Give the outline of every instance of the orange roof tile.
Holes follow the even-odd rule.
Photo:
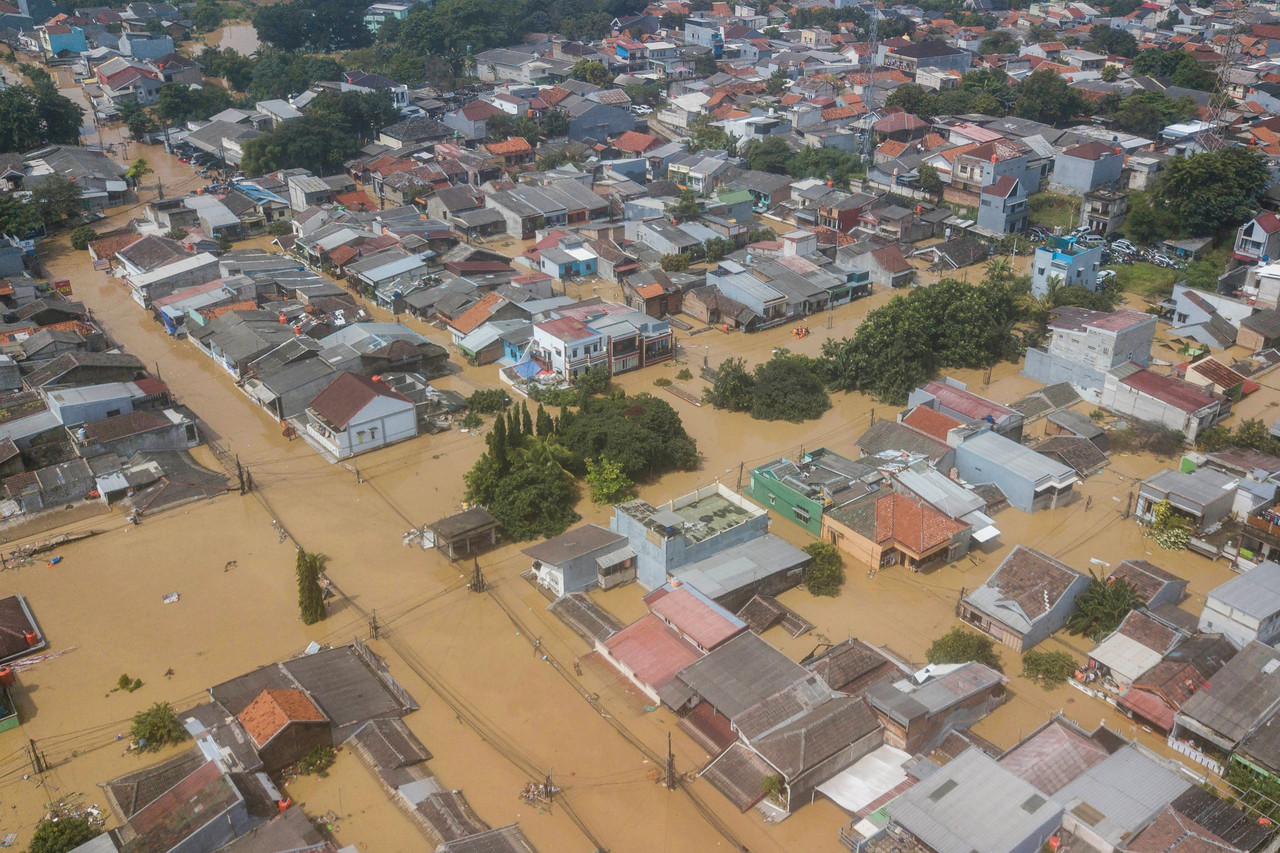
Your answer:
[[[852,118],[858,115],[858,111],[853,106],[843,106],[823,110],[821,114],[823,121],[832,121]]]
[[[950,517],[929,505],[898,493],[893,493],[876,500],[875,516],[876,540],[881,543],[894,541],[920,554],[947,543],[955,535],[969,526]]]
[[[876,149],[876,153],[891,158],[897,157],[904,153],[909,146],[905,143],[893,140],[887,140],[879,145]]]
[[[963,425],[961,422],[943,413],[924,406],[917,406],[903,419],[902,423],[945,444],[950,430]]]
[[[261,748],[291,722],[326,722],[325,716],[302,690],[292,689],[269,689],[262,692],[236,717],[257,746]]]
[[[450,323],[451,328],[464,335],[468,334],[488,320],[493,310],[504,299],[496,293],[492,292],[487,294],[478,302]]]
[[[525,138],[517,136],[513,136],[504,141],[486,144],[484,147],[492,154],[496,156],[504,156],[531,153],[533,149]]]

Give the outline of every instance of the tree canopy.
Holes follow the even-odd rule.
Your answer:
[[[569,72],[569,76],[573,79],[599,86],[607,86],[613,81],[613,76],[601,61],[582,59],[574,63]]]
[[[103,829],[93,825],[87,817],[62,816],[56,819],[46,819],[37,824],[26,853],[66,853],[103,833]]]
[[[359,152],[360,140],[320,116],[306,115],[281,124],[263,135],[250,140],[245,145],[241,167],[248,175],[257,175],[285,168],[305,168],[316,174],[332,174],[340,170],[344,162]]]
[[[949,367],[978,368],[1020,355],[1020,343],[1014,328],[1023,315],[1015,284],[989,280],[973,286],[949,278],[938,283],[910,290],[869,313],[852,338],[830,339],[823,344],[821,365],[831,389],[870,392],[886,402],[903,403],[913,388],[934,377],[939,369]]]
[[[1251,218],[1257,209],[1257,201],[1272,180],[1265,154],[1255,149],[1232,146],[1213,152],[1198,153],[1169,160],[1157,180],[1156,193],[1161,203],[1176,215],[1182,230],[1194,236],[1208,236],[1227,228],[1234,228]]]
[[[253,24],[261,41],[283,50],[300,50],[304,48],[321,52],[359,47],[372,42],[372,35],[363,22],[363,11],[359,6],[337,0],[293,0],[287,3],[259,6],[253,14]]]
[[[1113,577],[1103,581],[1091,572],[1092,579],[1089,586],[1076,599],[1076,610],[1068,620],[1066,627],[1071,634],[1078,635],[1082,634],[1097,643],[1117,629],[1129,612],[1144,603],[1132,584],[1124,578]]]
[[[13,86],[0,91],[0,151],[27,151],[49,144],[77,144],[84,113],[83,109],[59,93],[51,81],[40,79],[32,86]]]
[[[926,659],[932,664],[964,663],[977,661],[997,670],[1001,669],[1000,661],[995,651],[994,641],[988,636],[956,627],[933,642],[926,652]]]
[[[1018,117],[1039,121],[1051,125],[1071,118],[1084,111],[1085,101],[1079,91],[1072,87],[1065,78],[1048,69],[1042,69],[1034,72],[1019,84],[1016,90],[1017,96],[1015,110]]]

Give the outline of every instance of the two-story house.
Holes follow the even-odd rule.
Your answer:
[[[1097,400],[1105,384],[1106,373],[1128,362],[1143,366],[1150,362],[1150,352],[1157,324],[1155,316],[1130,310],[1106,313],[1075,307],[1063,307],[1056,310],[1048,325],[1051,337],[1046,349],[1028,349],[1023,373],[1036,381],[1047,385],[1066,382]]]

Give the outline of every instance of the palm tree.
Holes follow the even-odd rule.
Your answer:
[[[990,259],[985,268],[985,277],[987,281],[997,283],[1003,283],[1009,280],[1012,274],[1012,266],[1010,260],[1002,256]]]
[[[557,442],[554,436],[542,436],[530,435],[524,437],[523,447],[515,452],[525,464],[544,469],[549,473],[556,473],[567,476],[565,465],[571,460],[572,454]]]

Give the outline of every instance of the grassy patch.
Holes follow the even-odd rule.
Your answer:
[[[1159,301],[1171,295],[1173,285],[1184,278],[1183,272],[1178,270],[1141,262],[1136,262],[1131,265],[1121,265],[1114,267],[1116,274],[1116,280],[1123,291],[1131,293],[1150,301]]]
[[[1031,223],[1052,229],[1056,227],[1062,228],[1064,232],[1073,229],[1078,222],[1081,203],[1080,199],[1074,197],[1042,192],[1029,197],[1029,215]]]

